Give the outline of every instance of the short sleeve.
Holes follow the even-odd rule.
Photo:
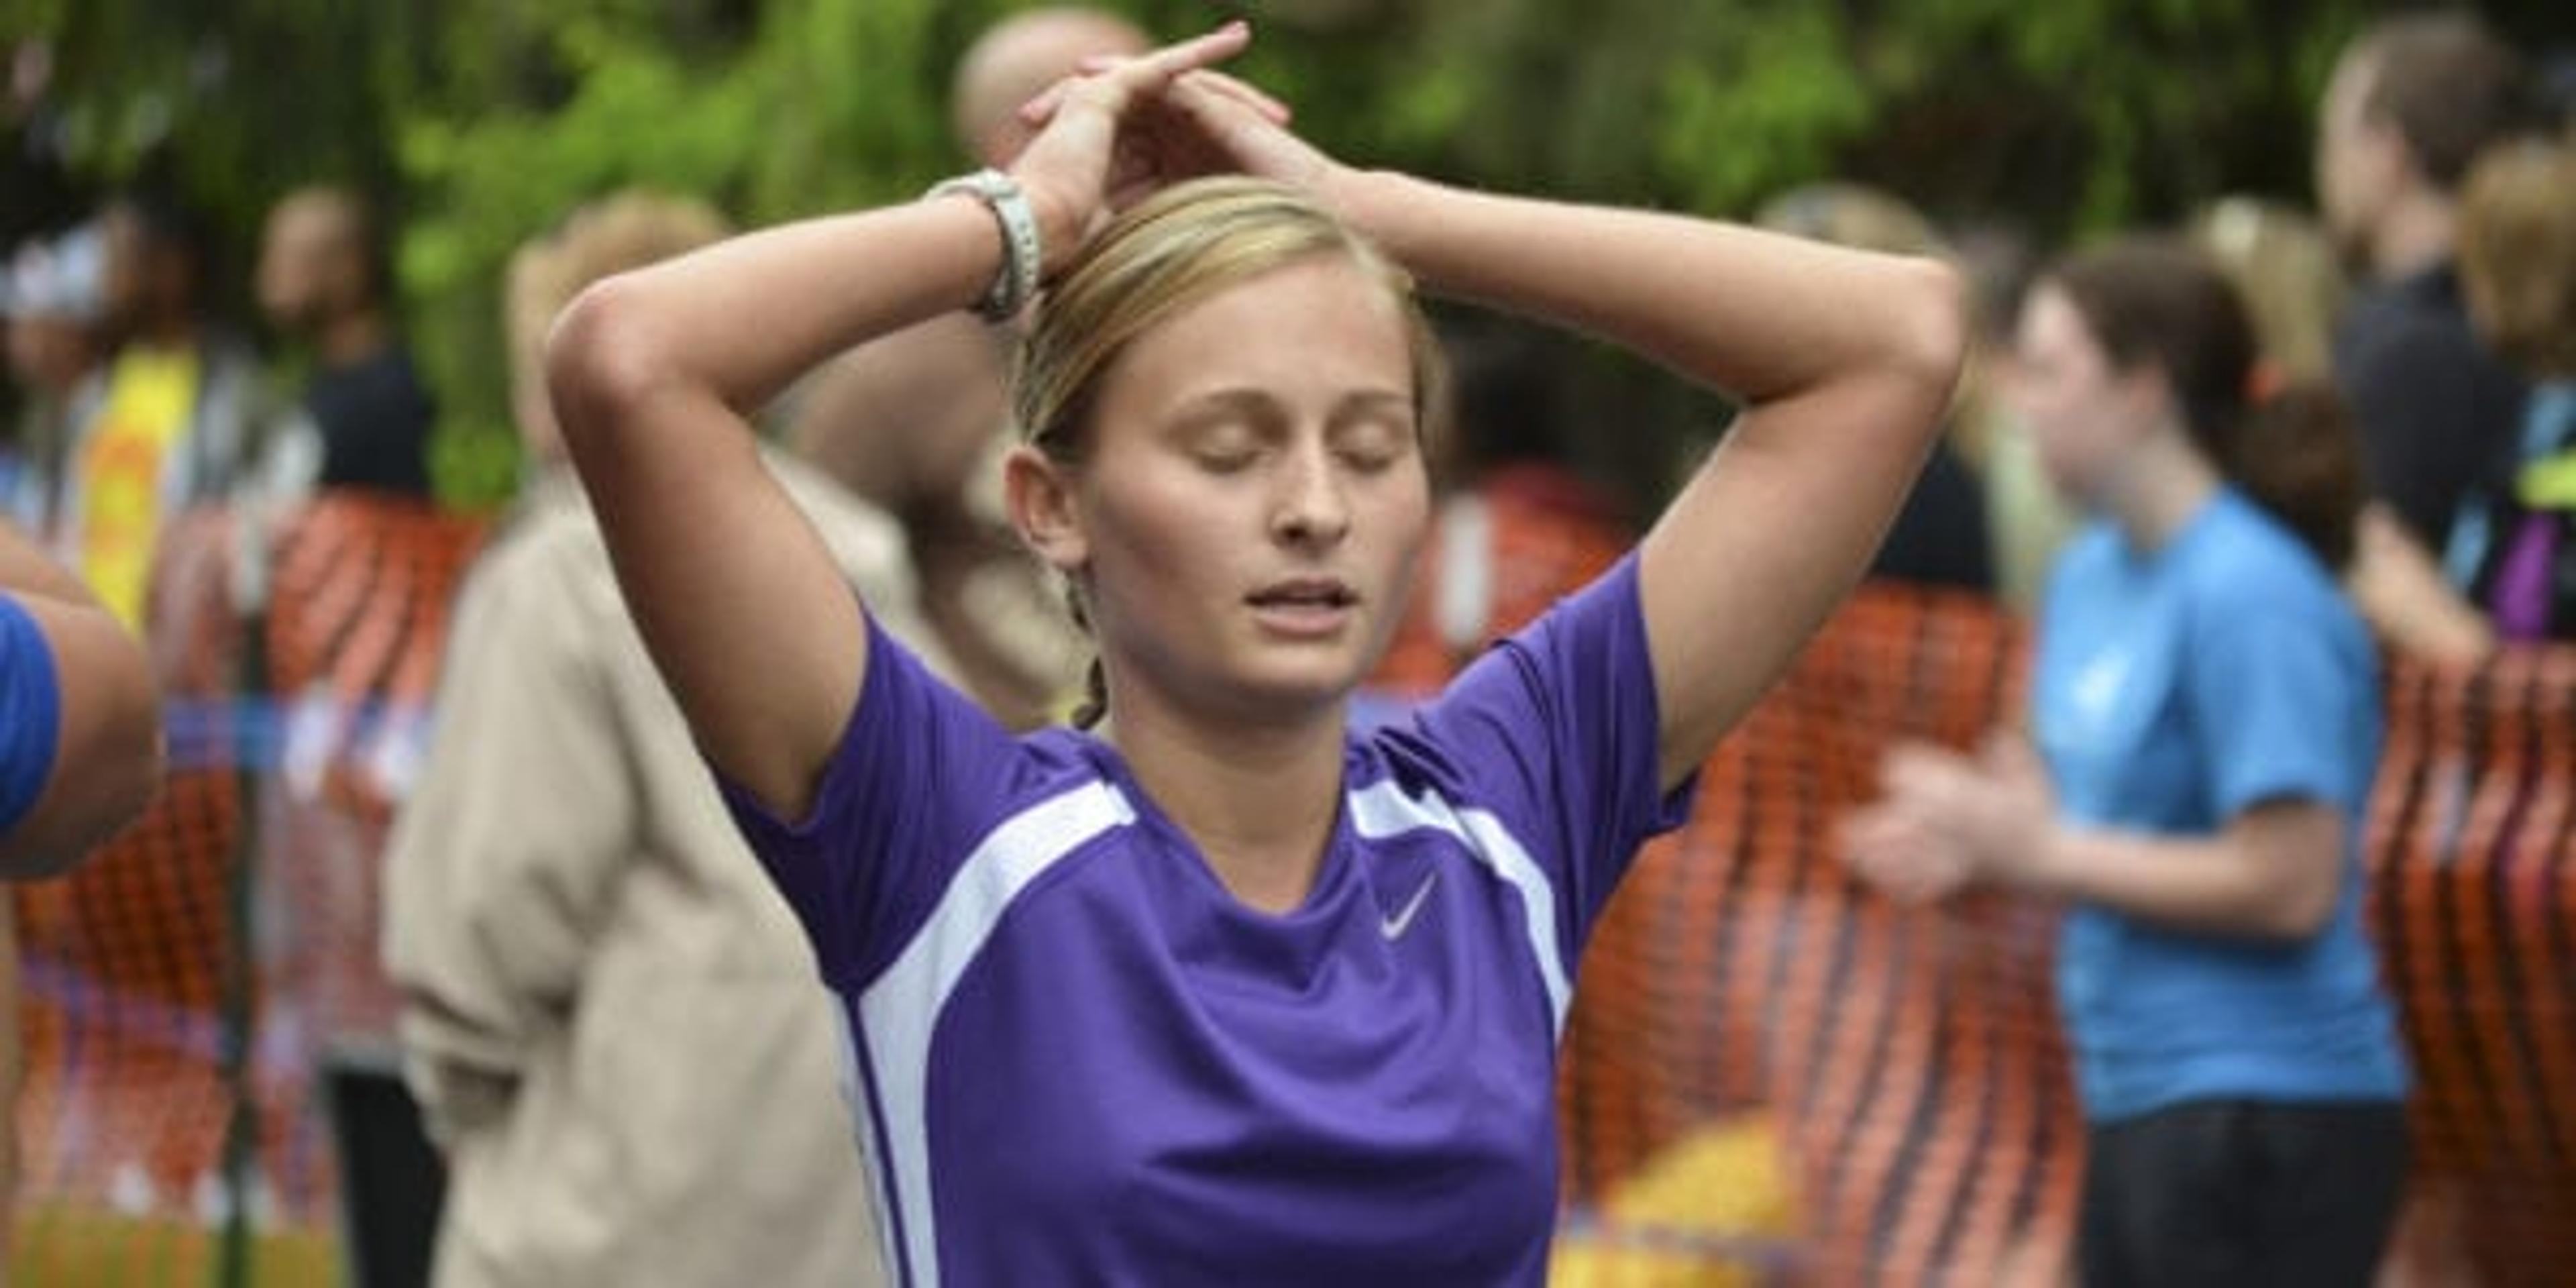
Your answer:
[[[884,631],[870,614],[866,674],[861,693],[805,818],[782,820],[743,789],[717,775],[723,799],[736,824],[808,934],[825,980],[843,991],[858,991],[889,964],[921,925],[976,842],[995,823],[1021,763],[1020,744],[983,710],[933,675],[915,654]]]
[[[57,753],[61,721],[59,679],[51,647],[36,619],[15,597],[0,593],[0,834],[15,828],[34,807],[50,778]]]
[[[1557,888],[1568,962],[1573,961],[1594,918],[1643,842],[1680,824],[1688,813],[1690,785],[1666,794],[1660,786],[1660,715],[1639,595],[1636,557],[1631,553],[1598,579],[1486,653],[1416,717],[1416,728],[1435,748],[1473,805],[1492,811],[1518,837]]]
[[[2323,587],[2285,586],[2275,579],[2242,578],[2194,610],[2187,653],[2187,692],[2214,815],[2224,821],[2271,800],[2310,799],[2347,811],[2357,807],[2368,777],[2353,768],[2376,758],[2377,721],[2369,716],[2377,697],[2371,656],[2358,628]]]

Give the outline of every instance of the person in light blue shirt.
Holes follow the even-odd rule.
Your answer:
[[[2079,1252],[2085,1284],[2368,1284],[2388,1234],[2404,1177],[2406,1064],[2360,917],[2359,837],[2383,734],[2375,645],[2334,579],[2351,551],[2360,493],[2356,446],[2332,395],[2295,389],[2248,404],[2256,347],[2245,309],[2214,268],[2180,245],[2138,239],[2073,257],[2040,281],[2020,321],[2016,395],[2054,482],[2094,516],[2057,560],[2040,622],[2029,746],[2001,738],[1976,757],[1911,746],[1890,755],[1885,798],[1850,823],[1848,852],[1859,871],[1900,896],[1931,897],[1982,881],[2066,897],[2057,984],[2090,1133]]]

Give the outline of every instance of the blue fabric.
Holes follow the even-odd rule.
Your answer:
[[[51,775],[59,736],[60,712],[59,680],[50,647],[33,616],[14,596],[0,594],[0,834],[15,828],[35,804]]]
[[[2281,942],[2188,933],[2086,905],[2069,912],[2061,944],[2057,981],[2088,1119],[2112,1122],[2185,1101],[2221,1097],[2310,1102],[2400,1098],[2408,1079],[2373,954],[2360,926],[2359,834],[2382,739],[2381,691],[2372,641],[2323,567],[2274,521],[2234,491],[2222,491],[2161,549],[2139,553],[2107,522],[2086,528],[2060,557],[2045,604],[2034,689],[2036,732],[2066,819],[2077,826],[2186,838],[2215,836],[2247,808],[2291,799],[2329,804],[2345,816],[2350,837],[2340,899],[2326,927],[2303,942]]]

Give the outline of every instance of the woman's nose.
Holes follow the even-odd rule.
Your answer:
[[[1285,465],[1273,517],[1273,532],[1280,540],[1296,543],[1327,543],[1339,540],[1349,528],[1349,508],[1343,480],[1328,453],[1318,450],[1295,453]]]

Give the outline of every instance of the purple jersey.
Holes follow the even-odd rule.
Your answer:
[[[1659,793],[1656,705],[1632,558],[1479,661],[1427,708],[1348,743],[1343,805],[1308,899],[1279,916],[1237,902],[1104,742],[1064,728],[1014,738],[871,625],[868,678],[808,820],[787,825],[729,790],[737,819],[810,934],[824,975],[842,998],[889,1259],[907,1284],[1439,1282],[1541,1284],[1558,1191],[1552,1065],[1582,940],[1641,841],[1679,822],[1682,798]]]

